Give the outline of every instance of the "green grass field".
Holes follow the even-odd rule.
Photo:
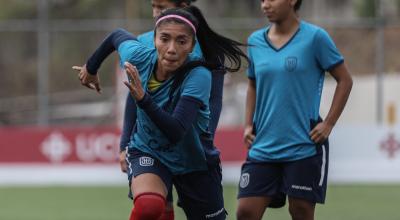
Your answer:
[[[131,207],[131,202],[126,197],[126,187],[34,187],[30,188],[24,187],[0,187],[0,220],[120,220],[127,220]],[[400,220],[400,185],[354,186],[344,185],[336,186],[329,186],[326,204],[317,206],[316,219],[325,220]],[[228,219],[235,219],[236,195],[236,186],[225,186],[225,199],[226,207],[229,213]],[[288,214],[287,207],[275,210],[268,210],[263,219],[270,219],[277,220],[290,219]],[[178,208],[176,208],[176,220],[185,219],[183,212]]]

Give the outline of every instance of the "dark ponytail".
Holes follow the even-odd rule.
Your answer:
[[[197,19],[198,24],[197,31],[196,35],[198,40],[206,62],[212,65],[218,64],[224,67],[227,71],[232,72],[237,72],[241,68],[242,62],[241,57],[248,61],[248,57],[246,55],[239,47],[242,46],[246,46],[246,45],[234,40],[225,37],[213,31],[209,26],[204,17],[202,13],[196,6],[190,6],[185,8],[188,11]],[[226,67],[224,62],[226,57],[228,61],[228,65]]]

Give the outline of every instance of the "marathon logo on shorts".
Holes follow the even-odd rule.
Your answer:
[[[204,217],[207,219],[215,217],[219,215],[225,211],[225,209],[223,208],[221,209],[216,212],[211,214],[208,214]]]
[[[239,184],[241,188],[244,188],[248,186],[249,184],[250,178],[250,174],[248,173],[243,173],[240,179],[240,183]]]
[[[154,162],[154,159],[150,157],[148,157],[142,156],[144,157],[140,157],[139,160],[139,165],[142,166],[153,166]]]
[[[303,186],[295,185],[290,186],[294,189],[306,191],[312,191],[312,187]]]

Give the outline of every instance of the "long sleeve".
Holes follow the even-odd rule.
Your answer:
[[[108,36],[105,39],[88,60],[86,64],[86,67],[89,73],[93,75],[96,75],[98,70],[100,67],[103,61],[113,52],[118,49],[119,45],[123,42],[129,40],[135,40],[136,38],[131,34],[125,30],[123,29],[118,29],[114,31]]]
[[[128,94],[126,101],[124,115],[123,128],[121,136],[120,145],[120,151],[123,151],[129,144],[130,138],[132,134],[133,130],[135,126],[137,115],[137,108],[135,100],[134,100],[130,94]]]
[[[182,139],[186,132],[190,127],[196,119],[198,111],[202,106],[202,102],[201,101],[189,96],[181,96],[172,114],[165,111],[154,102],[149,94],[146,93],[144,97],[141,101],[137,102],[138,107],[144,110],[145,112],[168,139],[171,143],[175,143]]]

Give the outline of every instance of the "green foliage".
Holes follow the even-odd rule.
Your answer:
[[[377,13],[377,11],[375,5],[375,0],[359,0],[355,1],[355,9],[358,16],[363,17],[376,17]]]

